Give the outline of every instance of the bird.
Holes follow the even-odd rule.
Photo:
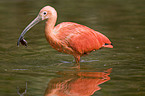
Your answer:
[[[18,47],[20,42],[23,45],[27,46],[27,42],[24,38],[25,33],[35,25],[39,22],[43,20],[46,20],[45,29],[45,36],[47,40],[51,46],[53,48],[60,52],[72,55],[74,56],[75,60],[77,66],[80,67],[80,58],[85,55],[89,54],[90,52],[98,50],[104,47],[109,48],[113,48],[113,45],[109,39],[104,35],[103,34],[88,27],[87,26],[72,22],[63,22],[55,26],[57,19],[57,14],[56,9],[50,6],[46,6],[42,8],[37,16],[22,32],[18,40],[17,45]]]

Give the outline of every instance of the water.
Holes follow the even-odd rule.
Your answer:
[[[45,94],[59,94],[59,96],[66,96],[74,94],[80,96],[145,96],[145,50],[145,44],[144,46],[145,38],[145,22],[144,24],[145,16],[145,11],[144,0],[82,0],[84,1],[78,0],[37,0],[1,0],[0,3],[1,20],[0,23],[0,56],[0,92],[1,96],[19,96],[23,94],[25,96],[42,96]],[[58,19],[57,24],[61,22],[68,21],[76,22],[85,25],[106,35],[112,41],[114,45],[114,49],[104,49],[93,52],[89,55],[82,58],[81,66],[81,70],[72,69],[73,64],[74,64],[72,56],[55,51],[47,42],[44,35],[44,27],[45,23],[44,21],[38,24],[29,31],[25,36],[28,43],[28,47],[26,48],[23,46],[17,47],[16,43],[20,34],[25,27],[36,17],[40,9],[45,5],[49,5],[54,6],[58,13]]]

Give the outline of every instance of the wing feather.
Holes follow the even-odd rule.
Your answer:
[[[54,31],[59,33],[56,35],[59,40],[61,40],[61,41],[64,45],[68,44],[66,45],[71,48],[80,54],[88,53],[94,50],[100,49],[101,47],[105,47],[106,42],[107,44],[111,44],[110,40],[104,35],[89,28],[83,25],[78,24],[76,23],[68,22],[64,22],[60,24],[55,27]]]

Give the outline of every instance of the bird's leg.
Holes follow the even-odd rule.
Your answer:
[[[80,68],[80,62],[79,64],[80,60],[80,55],[76,56],[74,56],[76,63],[75,63],[77,68],[81,69]]]

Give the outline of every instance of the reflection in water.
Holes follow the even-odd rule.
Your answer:
[[[26,85],[25,89],[21,89],[21,91],[19,87],[17,89],[17,94],[20,96],[25,96],[23,95],[27,93],[27,83],[26,81]]]
[[[95,94],[93,93],[101,89],[98,85],[99,85],[111,79],[110,78],[108,75],[110,75],[112,68],[111,68],[109,69],[108,69],[102,72],[73,72],[75,73],[69,72],[62,72],[64,73],[59,72],[60,75],[61,73],[61,77],[55,78],[50,81],[47,88],[45,92],[45,96],[89,96]]]

